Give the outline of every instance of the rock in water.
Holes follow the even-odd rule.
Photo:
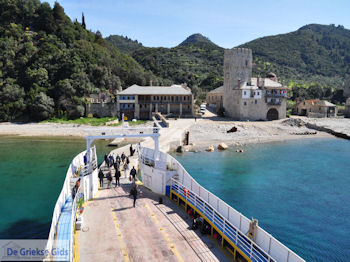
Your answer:
[[[208,152],[214,152],[214,146],[210,146],[205,150]]]
[[[224,143],[220,143],[217,148],[220,150],[225,150],[229,147]]]
[[[176,150],[177,153],[184,153],[184,147],[182,146],[178,146]]]

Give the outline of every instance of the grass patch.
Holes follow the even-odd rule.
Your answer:
[[[134,122],[132,121],[127,122],[129,123],[129,126],[134,126],[146,123],[148,121],[144,120],[138,120]]]
[[[112,121],[117,119],[116,117],[112,117],[96,118],[81,117],[81,118],[74,119],[70,120],[65,118],[54,118],[47,120],[42,121],[41,123],[52,123],[71,124],[89,125],[94,126],[100,126],[105,125],[106,122]],[[120,125],[121,122],[115,125]]]

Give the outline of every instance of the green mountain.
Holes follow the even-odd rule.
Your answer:
[[[127,36],[112,35],[108,36],[110,37],[104,38],[108,41],[114,46],[118,48],[121,52],[123,52],[127,54],[131,54],[135,51],[139,49],[143,48],[143,45],[136,40],[133,40],[127,37]]]
[[[297,86],[294,90],[293,99],[300,95],[298,90],[302,88],[307,89],[313,84],[320,92],[301,96],[311,98],[329,98],[337,89],[342,87],[343,79],[346,74],[350,74],[350,31],[341,26],[309,24],[294,32],[260,38],[239,46],[253,49],[254,64],[253,74],[263,76],[272,71],[276,73],[280,80],[292,87]],[[224,49],[218,46],[205,37],[199,34],[193,34],[175,48],[137,48],[129,54],[147,70],[152,71],[155,75],[175,83],[186,82],[191,86],[197,86],[205,90],[210,90],[222,84],[223,80],[223,59]],[[310,92],[303,90],[304,93]]]
[[[111,36],[105,39],[120,50],[128,54],[131,54],[133,58],[147,70],[152,72],[159,77],[165,80],[162,82],[166,84],[179,83],[186,83],[193,87],[195,92],[202,90],[195,87],[198,86],[204,89],[211,89],[223,84],[223,71],[222,67],[223,59],[223,53],[224,49],[214,44],[207,38],[199,34],[194,34],[189,37],[179,45],[173,48],[154,48],[144,47],[140,45],[134,45],[135,41],[130,42],[129,39],[118,36]],[[117,38],[119,41],[112,41]]]
[[[181,46],[195,46],[205,48],[213,48],[220,49],[220,47],[215,44],[208,38],[198,33],[196,34],[194,34],[186,38],[183,42],[178,45]]]
[[[56,1],[52,9],[48,3],[42,3],[38,0],[13,0],[9,1],[0,1],[0,121],[5,121],[17,119],[44,119],[52,116],[63,115],[70,117],[80,117],[84,112],[84,96],[97,92],[102,89],[116,90],[120,85],[127,86],[137,83],[144,84],[152,78],[156,83],[159,78],[147,71],[131,57],[123,53],[102,38],[99,32],[94,33],[85,29],[85,21],[81,24],[76,21],[72,22],[66,15],[63,8]]]
[[[341,78],[350,73],[350,30],[345,29],[343,26],[310,24],[302,27],[298,30],[290,33],[260,38],[239,46],[253,49],[254,61],[257,65],[255,69],[256,73],[265,73],[271,70],[286,79],[304,79],[310,78],[315,79],[319,76],[321,81],[328,77],[332,79]]]

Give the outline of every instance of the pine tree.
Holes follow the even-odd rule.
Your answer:
[[[84,14],[83,12],[82,15],[82,25],[85,30],[86,28],[85,19]]]

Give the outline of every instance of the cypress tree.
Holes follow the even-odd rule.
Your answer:
[[[85,30],[86,28],[85,19],[84,14],[82,11],[82,25]]]

